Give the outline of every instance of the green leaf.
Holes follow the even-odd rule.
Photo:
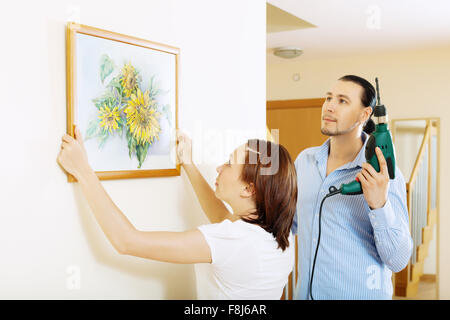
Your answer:
[[[88,127],[86,131],[85,138],[85,140],[88,140],[97,136],[98,135],[100,130],[99,119],[94,119],[89,122]]]
[[[148,143],[147,143],[143,145],[142,148],[143,149],[142,152],[142,164],[145,161],[147,154],[150,144]]]
[[[171,107],[168,103],[161,108],[162,113],[165,115],[165,116],[170,126],[171,128],[172,126],[172,116]]]
[[[124,126],[121,120],[119,120],[118,125],[118,133],[119,137],[123,138],[121,137],[123,137]]]
[[[136,147],[137,144],[136,141],[129,131],[127,129],[126,134],[126,135],[128,143],[129,155],[130,159],[132,158],[132,154],[135,152],[137,152]]]
[[[122,98],[118,91],[119,90],[115,87],[111,90],[113,91],[113,95],[115,99],[115,103],[120,106],[122,102]]]
[[[101,56],[100,67],[100,76],[102,83],[104,82],[105,78],[111,74],[114,69],[114,63],[110,57],[106,54],[105,54]]]
[[[101,130],[101,134],[98,139],[99,143],[99,149],[103,148],[103,147],[107,141],[110,136],[108,132],[108,131]]]
[[[92,101],[97,109],[101,109],[100,108],[102,105],[102,99],[100,98],[96,98],[92,100]]]
[[[110,89],[115,88],[118,90],[120,94],[123,89],[120,83],[120,74],[112,79],[111,80],[106,86],[106,87]]]
[[[131,141],[128,141],[129,156],[130,160],[132,156],[132,154],[133,153]]]
[[[105,105],[105,104],[111,108],[111,107],[116,105],[117,103],[116,97],[115,97],[113,92],[108,90],[100,97],[92,100],[96,107],[99,109]]]
[[[149,93],[150,97],[154,99],[159,93],[160,91],[156,84],[155,83],[154,78],[155,80],[155,75],[153,75],[150,80],[149,87]]]
[[[127,143],[128,141],[127,145],[128,143],[129,155],[129,156],[131,160],[132,148],[132,143],[130,137],[129,139],[127,134]]]
[[[136,155],[139,163],[138,168],[141,168],[142,163],[143,161],[142,162],[142,157],[143,149],[141,145],[137,145],[136,148]]]

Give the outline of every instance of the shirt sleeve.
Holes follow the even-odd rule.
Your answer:
[[[291,231],[294,236],[297,235],[298,227],[298,202],[297,203],[296,208],[296,212],[295,212],[291,229]],[[297,174],[299,171],[298,167],[301,159],[302,153],[300,153],[294,162],[294,164]],[[297,175],[297,180],[298,178],[298,173]],[[297,197],[297,202],[298,200],[298,198]],[[299,190],[298,194],[300,192]],[[298,181],[297,182],[298,184]]]
[[[296,209],[294,216],[292,225],[291,230],[291,231],[293,235],[297,235],[298,225],[297,211]]]
[[[210,249],[211,253],[212,264],[225,264],[227,260],[231,258],[239,249],[241,242],[242,236],[233,228],[233,224],[230,220],[226,219],[219,223],[200,225],[202,226],[197,227],[198,229],[203,235]]]
[[[370,210],[369,217],[374,231],[375,245],[382,261],[394,272],[399,272],[408,264],[412,251],[413,244],[409,228],[409,217],[406,202],[406,187],[404,179],[398,167],[396,170],[396,178],[391,181],[388,194],[388,200],[382,208]]]

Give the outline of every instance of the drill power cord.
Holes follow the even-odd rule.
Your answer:
[[[341,189],[337,189],[336,187],[332,186],[329,188],[329,192],[322,200],[319,211],[319,228],[318,239],[316,247],[315,252],[312,269],[311,276],[309,284],[309,292],[311,300],[314,300],[312,293],[312,287],[314,274],[315,266],[318,250],[320,244],[321,232],[321,223],[322,209],[324,201],[328,198],[334,195],[341,193]]]

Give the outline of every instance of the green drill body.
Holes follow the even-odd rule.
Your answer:
[[[368,163],[378,172],[380,172],[380,168],[375,149],[378,146],[381,150],[386,160],[390,179],[395,179],[395,153],[391,134],[388,128],[387,119],[387,115],[385,106],[380,104],[378,81],[376,77],[377,95],[378,104],[374,108],[374,116],[376,124],[375,131],[369,136],[365,151],[365,156]],[[343,195],[356,195],[362,193],[362,188],[360,182],[356,181],[347,184],[343,184],[339,190]]]
[[[381,150],[386,160],[389,173],[390,179],[395,179],[395,159],[394,148],[391,135],[386,123],[381,123],[376,125],[375,131],[369,136],[369,139],[366,145],[365,154],[367,162],[378,172],[380,172],[380,168],[377,156],[374,149],[378,146]],[[362,188],[360,182],[356,181],[352,182],[341,186],[341,193],[345,195],[356,195],[362,193]]]

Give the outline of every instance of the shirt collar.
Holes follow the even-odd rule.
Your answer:
[[[363,141],[363,145],[357,156],[356,156],[354,160],[340,167],[339,169],[351,169],[357,167],[362,167],[362,165],[366,160],[365,153],[365,149],[368,139],[368,134],[363,131],[361,134],[361,140]],[[319,148],[315,154],[315,158],[317,163],[327,162],[329,150],[330,138],[328,138]]]

